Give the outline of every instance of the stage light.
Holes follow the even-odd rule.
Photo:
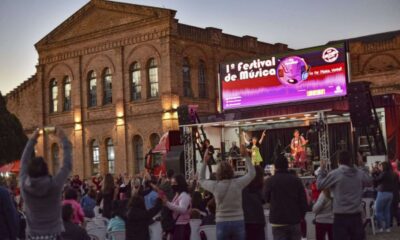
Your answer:
[[[310,114],[304,114],[304,117],[310,117],[312,115]]]
[[[281,117],[278,119],[282,120],[287,119],[287,117]]]
[[[264,120],[260,119],[255,120],[258,122],[262,122]]]

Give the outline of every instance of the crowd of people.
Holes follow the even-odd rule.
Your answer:
[[[99,239],[116,239],[115,233],[122,233],[126,239],[177,239],[190,240],[194,230],[190,224],[192,220],[199,220],[203,226],[216,226],[215,239],[222,240],[266,240],[266,222],[264,210],[268,209],[273,238],[277,240],[291,239],[298,240],[306,238],[308,227],[305,220],[306,212],[314,211],[315,217],[316,240],[330,239],[365,239],[363,215],[366,208],[371,207],[375,210],[375,220],[380,232],[389,232],[394,225],[394,218],[399,226],[399,163],[380,162],[372,170],[365,167],[365,158],[361,157],[354,164],[351,154],[343,150],[338,156],[338,167],[330,172],[324,161],[315,173],[315,181],[306,185],[289,166],[287,158],[280,156],[275,160],[275,173],[267,176],[261,167],[252,163],[252,158],[246,158],[246,173],[242,176],[236,176],[234,169],[228,161],[219,161],[216,172],[207,179],[206,174],[213,159],[210,146],[205,148],[204,157],[199,174],[187,181],[183,175],[168,170],[165,175],[153,176],[147,170],[133,177],[127,174],[96,176],[83,180],[77,175],[70,177],[72,166],[71,146],[62,129],[57,128],[56,134],[63,149],[62,167],[55,175],[50,176],[45,159],[33,155],[34,147],[40,135],[36,130],[27,144],[21,159],[21,167],[18,179],[20,188],[0,187],[0,239],[64,239],[85,240],[94,235]],[[374,206],[363,206],[362,200],[366,197],[375,199]],[[205,235],[200,234],[199,239],[206,239]]]

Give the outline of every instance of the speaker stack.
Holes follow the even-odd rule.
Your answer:
[[[351,120],[354,127],[359,128],[371,128],[376,127],[376,122],[372,111],[373,107],[372,98],[370,92],[370,82],[366,82],[354,82],[349,84],[348,89],[348,100]]]
[[[356,130],[356,134],[358,139],[358,148],[368,146],[370,151],[370,155],[379,155],[386,154],[386,145],[385,147],[383,136],[378,117],[370,90],[370,82],[362,81],[357,82],[353,82],[348,85],[348,99],[350,114],[351,121]],[[366,139],[367,145],[361,143],[362,139]]]

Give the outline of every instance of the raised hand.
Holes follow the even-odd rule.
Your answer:
[[[38,128],[36,128],[32,135],[32,139],[33,139],[37,140],[39,136],[40,132],[40,129]]]

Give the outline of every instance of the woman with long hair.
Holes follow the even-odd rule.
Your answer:
[[[374,177],[374,182],[377,186],[377,191],[378,191],[376,200],[375,205],[376,216],[377,222],[381,232],[385,231],[390,233],[391,215],[391,206],[393,198],[393,191],[395,188],[394,183],[395,185],[396,181],[394,174],[390,165],[388,162],[383,162],[379,164],[379,169],[381,172],[378,176]]]
[[[242,240],[246,239],[244,216],[242,205],[242,191],[252,180],[256,176],[255,169],[250,158],[245,159],[248,172],[243,176],[238,178],[234,178],[234,171],[231,165],[225,161],[220,162],[217,168],[216,174],[217,180],[205,180],[205,174],[207,163],[207,159],[204,159],[199,178],[199,183],[204,189],[213,193],[216,203],[216,220],[217,240],[227,240],[229,239]]]
[[[172,201],[168,201],[168,200],[165,194],[159,194],[165,206],[170,209],[173,213],[173,218],[175,222],[175,226],[173,230],[171,240],[189,240],[191,232],[189,221],[190,223],[191,202],[191,198],[188,192],[188,185],[183,175],[179,174],[173,177],[171,182],[171,186],[175,194],[175,195]]]
[[[112,216],[112,204],[114,199],[115,201],[117,192],[115,188],[114,177],[110,174],[106,174],[103,181],[101,191],[99,195],[100,195],[102,203],[102,213],[103,217],[110,219]]]

